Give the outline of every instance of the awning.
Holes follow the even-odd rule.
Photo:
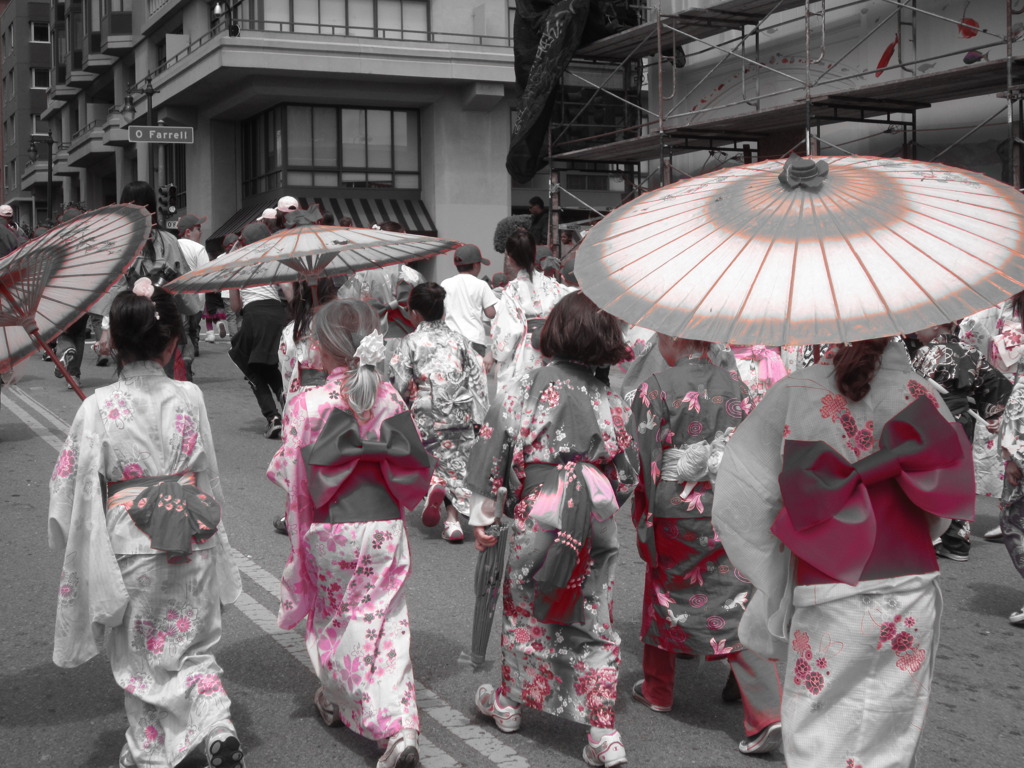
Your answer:
[[[388,221],[394,221],[402,225],[409,233],[436,236],[436,226],[422,201],[418,199],[296,197],[304,209],[317,202],[325,213],[333,215],[336,221],[346,218],[352,219],[355,227],[366,228]],[[241,208],[211,234],[208,239],[223,238],[227,233],[238,232],[247,224],[256,220],[265,208],[275,207],[281,192],[270,198],[262,199]]]

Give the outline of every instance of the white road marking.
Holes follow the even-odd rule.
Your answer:
[[[500,768],[529,768],[529,763],[510,746],[493,735],[490,731],[475,724],[460,711],[454,708],[432,691],[417,683],[417,703],[422,714],[426,714],[455,738]],[[303,633],[296,630],[283,630],[278,625],[276,616],[250,595],[243,592],[234,604],[242,614],[268,635],[303,666],[312,672]],[[70,425],[35,399],[16,386],[4,387],[7,408],[37,435],[58,452],[63,449],[63,442],[28,412],[28,407],[64,435],[70,430]],[[279,596],[280,579],[256,564],[251,558],[232,548],[231,555],[241,573],[277,600]],[[462,764],[420,734],[420,762],[423,768],[459,768]],[[21,404],[11,403],[11,395]]]

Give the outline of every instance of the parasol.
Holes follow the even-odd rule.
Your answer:
[[[576,273],[583,291],[605,310],[625,321],[677,337],[746,344],[805,344],[852,341],[900,334],[961,318],[994,305],[1024,289],[1024,197],[1017,190],[980,174],[926,162],[868,157],[793,158],[733,167],[665,186],[620,207],[595,226],[576,251]]]
[[[29,241],[0,260],[0,371],[9,368],[31,354],[36,347],[48,353],[47,343],[89,310],[103,294],[110,290],[134,262],[149,235],[152,220],[147,210],[136,205],[113,205],[83,213]],[[77,394],[84,399],[85,395],[55,354],[50,356]]]
[[[304,281],[314,288],[319,278],[349,273],[428,258],[459,247],[462,243],[438,238],[377,230],[318,225],[304,225],[280,231],[222,256],[204,268],[188,273],[163,286],[172,293],[191,293]]]
[[[503,581],[505,556],[509,530],[508,524],[502,520],[507,492],[506,488],[499,488],[495,506],[499,516],[496,522],[486,528],[486,533],[497,538],[496,544],[483,550],[479,554],[476,567],[474,583],[476,600],[474,611],[471,653],[471,662],[474,670],[481,669],[485,661],[487,648],[491,632],[496,605]]]

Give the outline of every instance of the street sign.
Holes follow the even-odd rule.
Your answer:
[[[128,129],[130,142],[137,143],[156,143],[189,144],[194,143],[194,128],[185,126],[130,126]]]

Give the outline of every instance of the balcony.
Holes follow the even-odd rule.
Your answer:
[[[90,83],[97,78],[97,73],[86,71],[84,64],[84,56],[82,50],[71,50],[65,58],[66,80],[66,85],[81,87]]]
[[[100,20],[100,51],[105,54],[112,54],[119,53],[132,49],[132,13],[128,11],[111,12]]]
[[[88,124],[73,134],[68,148],[68,165],[78,167],[83,167],[91,165],[99,161],[98,155],[105,155],[114,151],[113,147],[106,144],[104,138],[105,132],[104,128],[105,122],[101,120],[97,120]]]
[[[129,142],[127,127],[130,121],[123,114],[121,105],[112,105],[108,111],[106,119],[103,124],[103,137],[104,143],[110,146],[121,147],[128,146]]]

